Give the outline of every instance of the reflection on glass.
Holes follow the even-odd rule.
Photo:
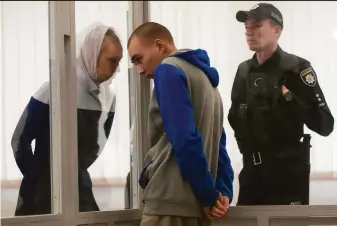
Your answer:
[[[0,117],[1,175],[1,217],[25,215],[49,214],[51,210],[50,163],[50,148],[49,137],[50,133],[49,112],[49,63],[49,38],[48,15],[48,2],[7,2],[1,1],[1,10],[0,39],[2,44],[0,54],[0,86]]]
[[[238,10],[243,9],[250,10],[257,2],[203,2],[193,3],[185,1],[176,2],[150,1],[151,21],[158,22],[168,27],[175,39],[177,46],[207,49],[214,66],[218,69],[220,76],[219,88],[223,98],[224,112],[229,112],[231,100],[231,91],[235,75],[239,64],[253,56],[253,52],[249,50],[246,42],[244,25],[236,20],[235,15]],[[337,40],[335,34],[337,23],[334,17],[334,13],[337,9],[337,2],[322,3],[316,2],[274,2],[269,2],[276,6],[283,14],[284,28],[279,40],[280,46],[286,51],[297,55],[310,61],[316,72],[318,80],[333,116],[337,115],[336,91],[335,86],[337,79],[335,75],[337,71],[335,64],[337,60],[337,52],[332,50],[337,49]],[[309,205],[335,205],[337,201],[337,179],[337,132],[333,132],[327,137],[323,137],[305,128],[305,133],[311,133],[311,141],[310,160],[311,164]],[[236,176],[234,183],[234,198],[232,204],[236,206],[239,192],[239,182],[238,175],[242,168],[242,156],[238,149],[233,131],[226,119],[224,125],[227,135],[227,149],[230,155]],[[201,19],[200,14],[207,15]],[[324,13],[313,14],[314,11]]]
[[[129,194],[125,188],[128,173],[130,169],[129,107],[128,70],[127,60],[121,60],[123,55],[127,56],[125,47],[127,32],[127,16],[128,2],[87,2],[75,1],[76,22],[77,59],[78,99],[78,145],[79,167],[79,205],[80,211],[93,211],[117,209],[125,209],[125,201]]]

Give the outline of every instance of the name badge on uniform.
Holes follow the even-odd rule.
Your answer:
[[[300,73],[301,80],[308,86],[313,87],[316,85],[316,81],[317,81],[315,73],[312,69],[312,67],[310,67],[306,69],[301,72]]]

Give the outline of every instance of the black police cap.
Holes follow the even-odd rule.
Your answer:
[[[283,27],[283,18],[281,13],[274,5],[266,3],[259,3],[251,8],[249,11],[245,11],[241,10],[237,12],[236,17],[237,21],[245,23],[249,16],[250,17],[259,20],[265,19],[269,19],[272,20],[278,24],[282,27]]]

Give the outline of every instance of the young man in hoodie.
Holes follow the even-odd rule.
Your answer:
[[[177,50],[173,38],[168,29],[157,23],[149,22],[140,26],[133,32],[128,41],[128,50],[132,63],[137,66],[137,70],[140,75],[154,80],[154,87],[149,110],[149,127],[150,147],[145,156],[145,165],[139,180],[140,185],[144,190],[143,197],[144,207],[141,225],[154,226],[170,226],[208,225],[209,221],[205,217],[212,219],[222,217],[228,209],[233,196],[233,171],[229,157],[226,150],[226,137],[223,125],[223,106],[220,94],[218,90],[219,76],[217,70],[210,66],[210,60],[206,51],[200,49],[194,50]]]

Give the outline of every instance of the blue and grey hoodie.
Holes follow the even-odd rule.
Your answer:
[[[150,149],[145,156],[145,165],[139,181],[144,190],[143,200],[144,204],[144,213],[149,214],[194,217],[202,217],[202,206],[211,206],[215,204],[219,193],[228,197],[231,202],[233,195],[233,171],[229,157],[226,150],[226,137],[223,125],[223,106],[220,94],[218,90],[219,77],[216,69],[210,66],[210,61],[206,51],[198,49],[196,50],[181,50],[162,61],[157,67],[154,73],[154,89],[150,104],[149,117]]]

